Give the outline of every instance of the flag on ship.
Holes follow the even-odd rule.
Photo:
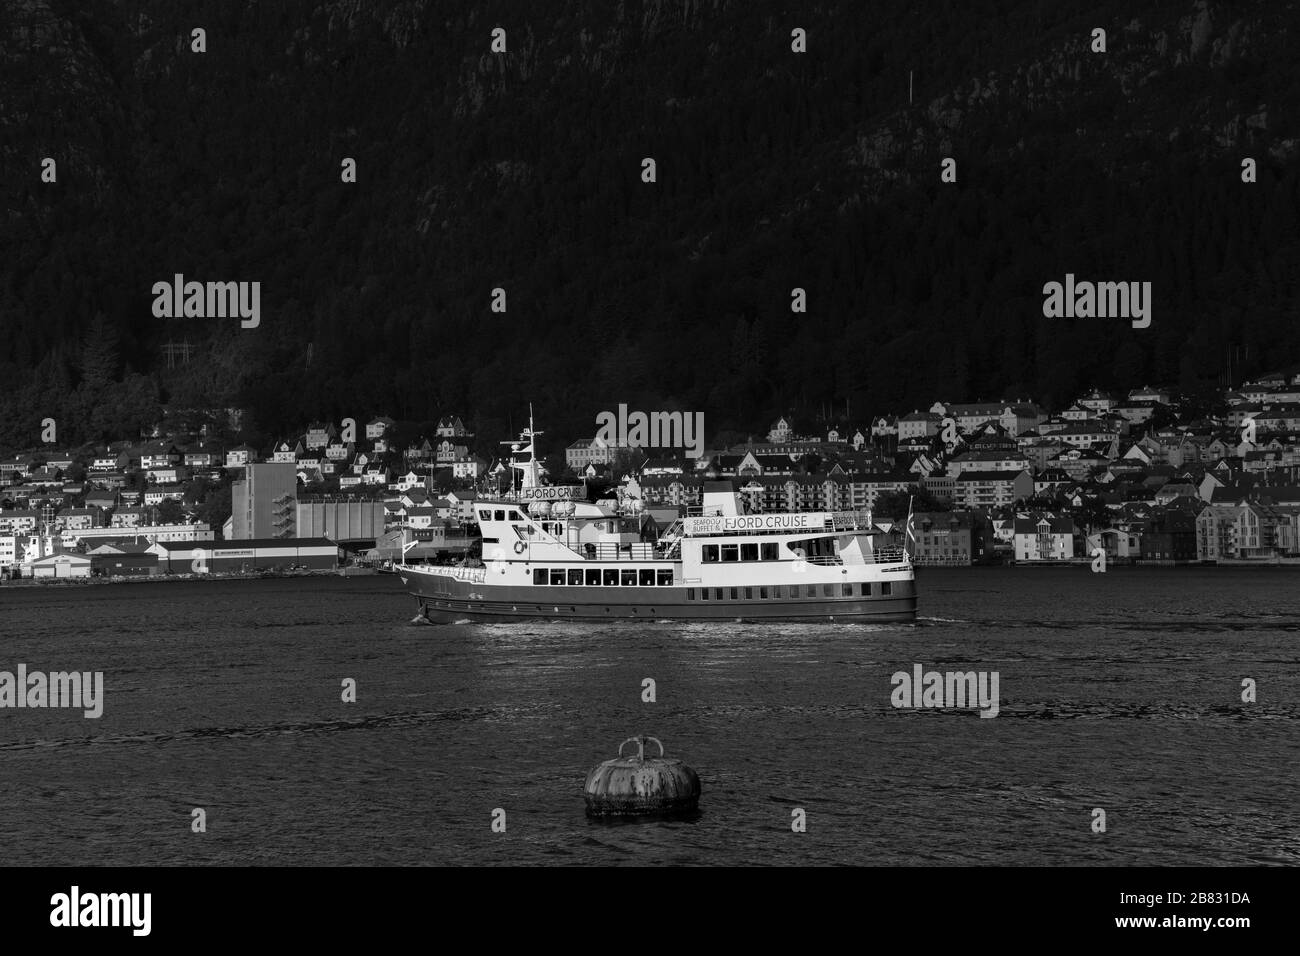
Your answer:
[[[905,551],[909,557],[915,553],[916,537],[913,524],[913,498],[909,495],[909,506],[905,529]]]

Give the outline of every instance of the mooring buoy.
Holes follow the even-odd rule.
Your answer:
[[[654,737],[635,736],[620,744],[618,757],[603,762],[588,774],[584,786],[588,817],[614,817],[689,814],[697,809],[701,790],[700,779],[694,770],[678,759],[665,759],[663,743]],[[647,740],[659,746],[659,757],[646,758],[644,753]],[[637,744],[637,754],[624,758],[622,749],[630,743]]]

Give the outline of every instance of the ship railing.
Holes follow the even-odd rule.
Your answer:
[[[872,563],[898,563],[906,560],[906,554],[905,549],[901,547],[895,548],[878,548],[874,549],[870,552],[869,559]]]
[[[471,583],[483,584],[486,579],[486,568],[480,568],[453,566],[435,566],[430,570],[436,574]]]
[[[828,515],[825,526],[830,530],[839,531],[871,531],[876,530],[871,511],[862,510],[833,512]]]
[[[905,561],[905,552],[903,548],[881,548],[869,550],[865,555],[865,563],[899,563]],[[840,566],[845,563],[840,555],[813,555],[801,559],[804,563],[819,566]]]
[[[715,531],[692,535],[698,537],[728,536],[740,533],[748,535],[772,535],[783,534],[788,535],[796,531],[820,533],[833,532],[868,532],[877,531],[869,511],[847,511],[833,512],[796,511],[792,512],[758,512],[754,514],[783,514],[802,515],[821,514],[822,526],[812,526],[796,529],[783,528],[763,529],[753,528],[742,531]],[[686,518],[703,516],[692,512],[700,509],[688,509]],[[673,529],[677,529],[677,524],[673,524]]]
[[[913,563],[919,566],[959,566],[964,567],[971,566],[972,562],[968,557],[936,555],[927,555],[925,556],[918,556],[913,559]]]
[[[617,561],[622,560],[668,560],[667,549],[661,549],[653,543],[641,542],[623,543],[611,542],[568,543],[569,548],[587,560]]]

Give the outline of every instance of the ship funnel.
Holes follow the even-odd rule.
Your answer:
[[[705,481],[703,488],[703,516],[737,516],[743,514],[743,509],[741,505],[740,496],[735,490],[733,483],[729,481]]]

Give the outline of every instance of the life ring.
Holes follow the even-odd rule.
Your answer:
[[[526,549],[526,544],[522,541],[517,541],[514,545],[514,550],[516,554],[523,554]]]

